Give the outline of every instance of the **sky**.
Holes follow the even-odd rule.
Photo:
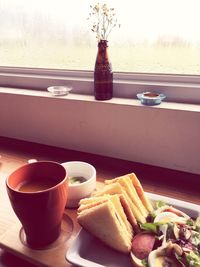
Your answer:
[[[199,41],[200,39],[200,18],[199,14],[200,8],[200,0],[109,0],[105,1],[81,0],[16,0],[0,0],[0,12],[6,16],[6,11],[10,16],[9,18],[20,16],[24,13],[28,16],[33,17],[39,14],[45,18],[55,22],[68,28],[76,28],[89,29],[90,25],[86,19],[90,10],[89,6],[98,3],[96,2],[106,3],[111,7],[115,8],[119,23],[121,24],[121,28],[113,31],[112,36],[113,39],[126,38],[133,38],[136,40],[148,39],[150,42],[154,42],[158,36],[179,36],[192,42]],[[7,32],[6,27],[0,29],[0,31]],[[9,34],[14,34],[14,30],[13,32]]]

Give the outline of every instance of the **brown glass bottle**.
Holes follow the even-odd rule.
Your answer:
[[[94,91],[95,99],[98,100],[108,100],[112,98],[113,94],[113,77],[112,66],[109,60],[108,53],[108,44],[107,40],[100,40],[98,44],[98,51],[96,59],[94,74]]]

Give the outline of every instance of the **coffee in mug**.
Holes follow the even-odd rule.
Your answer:
[[[57,239],[61,230],[61,224],[67,199],[68,191],[68,177],[66,170],[61,164],[49,161],[40,161],[27,164],[19,168],[9,175],[6,180],[6,185],[9,198],[14,211],[22,225],[26,236],[26,241],[29,246],[34,249],[41,249],[47,246]]]

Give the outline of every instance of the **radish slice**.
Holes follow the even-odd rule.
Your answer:
[[[132,248],[131,250],[134,255],[139,259],[141,260],[147,258],[149,254],[152,250],[155,242],[155,237],[153,234],[149,233],[138,233],[134,238],[132,242]]]

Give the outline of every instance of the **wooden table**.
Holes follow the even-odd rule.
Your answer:
[[[103,181],[104,179],[108,179],[132,172],[135,172],[144,187],[145,191],[163,195],[195,203],[200,205],[200,175],[191,174],[157,167],[150,166],[123,160],[116,159],[80,152],[74,151],[43,145],[1,137],[0,138],[0,210],[0,238],[14,223],[15,225],[17,219],[10,205],[5,186],[5,177],[20,166],[26,163],[29,159],[46,160],[51,160],[59,162],[63,162],[77,160],[85,161],[95,166],[97,173],[97,177],[98,181]],[[34,265],[23,260],[4,250],[0,249],[0,267],[33,267]],[[71,209],[66,211],[72,220],[74,225],[72,236],[73,239],[80,227],[76,220],[76,210]],[[72,266],[66,262],[67,267]]]

